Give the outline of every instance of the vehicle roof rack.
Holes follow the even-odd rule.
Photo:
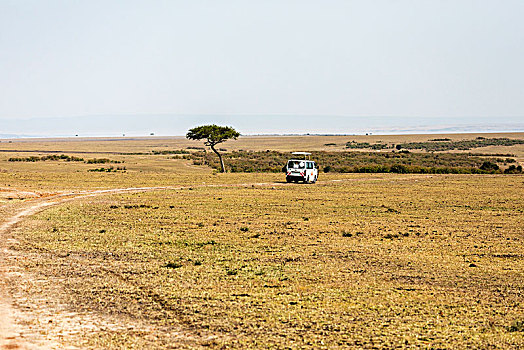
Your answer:
[[[304,160],[308,160],[310,155],[312,154],[308,152],[292,152],[293,155],[300,155],[304,156]]]

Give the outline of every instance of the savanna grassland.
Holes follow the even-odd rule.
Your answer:
[[[164,187],[125,193],[102,193],[59,203],[25,218],[3,236],[11,239],[6,245],[10,252],[3,263],[20,272],[7,289],[15,307],[35,316],[28,324],[38,336],[64,345],[85,348],[404,348],[493,348],[514,349],[524,346],[524,263],[524,177],[519,174],[321,174],[316,185],[286,184],[281,173],[219,173],[172,154],[150,154],[152,149],[182,149],[164,140],[149,139],[136,141],[111,141],[114,146],[89,141],[23,144],[24,153],[12,142],[12,151],[0,154],[0,210],[4,220],[21,208],[53,196],[94,190],[136,187]],[[121,163],[94,163],[57,160],[30,162],[8,162],[9,157],[45,156],[52,150],[88,159],[107,158]],[[271,142],[276,151],[298,147],[275,137]],[[522,144],[491,151],[515,154],[520,162]],[[112,166],[127,169],[113,172],[93,172],[89,169]],[[336,143],[343,147],[348,138],[340,137]],[[315,139],[320,148],[329,142]],[[265,145],[258,145],[251,150],[263,150]]]

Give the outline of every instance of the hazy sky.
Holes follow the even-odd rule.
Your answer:
[[[520,0],[384,0],[316,0],[227,0],[145,1],[0,0],[0,120],[49,117],[149,115],[313,115],[317,116],[442,118],[455,119],[478,117],[487,122],[524,121],[524,1]]]

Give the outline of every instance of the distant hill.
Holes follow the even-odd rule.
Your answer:
[[[0,134],[0,139],[11,139],[22,138],[35,137],[39,137],[36,135],[32,135],[14,134]]]

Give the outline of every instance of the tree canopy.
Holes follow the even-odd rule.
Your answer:
[[[221,143],[229,139],[236,139],[241,135],[233,127],[225,126],[220,126],[213,124],[211,125],[206,125],[200,126],[190,129],[186,135],[187,139],[198,140],[206,139],[205,145],[209,146],[213,146],[219,143]]]

